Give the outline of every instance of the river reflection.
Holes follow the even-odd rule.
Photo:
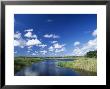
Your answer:
[[[65,68],[59,67],[55,64],[60,61],[74,61],[71,59],[59,59],[61,60],[57,59],[58,60],[55,59],[53,60],[45,60],[41,62],[32,64],[33,65],[29,66],[22,70],[16,73],[15,76],[75,76],[79,75],[72,70],[68,68]]]

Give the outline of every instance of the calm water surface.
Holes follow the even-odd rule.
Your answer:
[[[38,63],[35,63],[30,66],[27,67],[16,73],[15,76],[78,76],[78,74],[73,71],[73,70],[68,68],[64,68],[57,66],[57,63],[61,61],[74,61],[71,59],[55,59],[53,60],[45,60]]]

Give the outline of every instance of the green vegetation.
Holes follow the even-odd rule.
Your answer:
[[[14,73],[18,72],[19,71],[25,67],[30,65],[34,63],[42,61],[44,59],[32,57],[15,57],[14,62]]]
[[[97,51],[91,51],[87,52],[87,54],[85,56],[73,57],[75,60],[72,62],[60,62],[59,61],[58,66],[62,67],[71,68],[77,73],[83,76],[96,76],[97,74],[97,59],[96,61],[97,55]]]
[[[60,58],[58,59],[63,58],[69,58],[74,59],[72,58],[77,58],[78,56],[58,56],[60,57],[56,56],[58,57],[54,56],[52,57],[44,57],[42,58],[51,59],[55,59],[56,57],[56,59]],[[80,57],[81,56],[79,56],[79,57]]]
[[[89,51],[88,53],[87,51],[86,57],[92,58],[95,57],[96,59],[97,55],[97,51]]]
[[[71,68],[77,73],[80,75],[85,76],[96,76],[97,74],[97,62],[96,58],[92,58],[80,57],[79,59],[75,60],[72,62],[60,62],[59,61],[58,66],[62,67]]]
[[[23,56],[19,57],[15,57],[14,64],[14,73],[18,72],[19,71],[27,66],[31,65],[31,64],[39,62],[43,60],[47,60],[62,59],[67,59],[65,58],[69,59],[73,59],[73,61],[61,61],[56,64],[61,67],[70,68],[77,73],[82,76],[96,76],[97,74],[97,59],[96,61],[97,55],[97,51],[89,51],[91,52],[86,52],[88,53],[84,56],[70,56],[54,57],[21,57]]]

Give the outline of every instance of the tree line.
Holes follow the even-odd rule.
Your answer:
[[[85,56],[90,58],[94,58],[92,57],[96,58],[97,56],[97,51],[90,51],[88,52],[87,52]]]

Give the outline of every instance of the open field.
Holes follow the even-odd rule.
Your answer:
[[[14,64],[14,73],[18,72],[19,71],[25,67],[31,65],[31,64],[39,62],[43,60],[44,59],[39,58],[29,57],[15,57]]]
[[[97,74],[97,62],[96,58],[92,58],[82,57],[77,57],[76,60],[75,60],[72,62],[60,62],[59,61],[58,66],[63,67],[70,68],[74,70],[76,72],[82,76],[96,76]]]

